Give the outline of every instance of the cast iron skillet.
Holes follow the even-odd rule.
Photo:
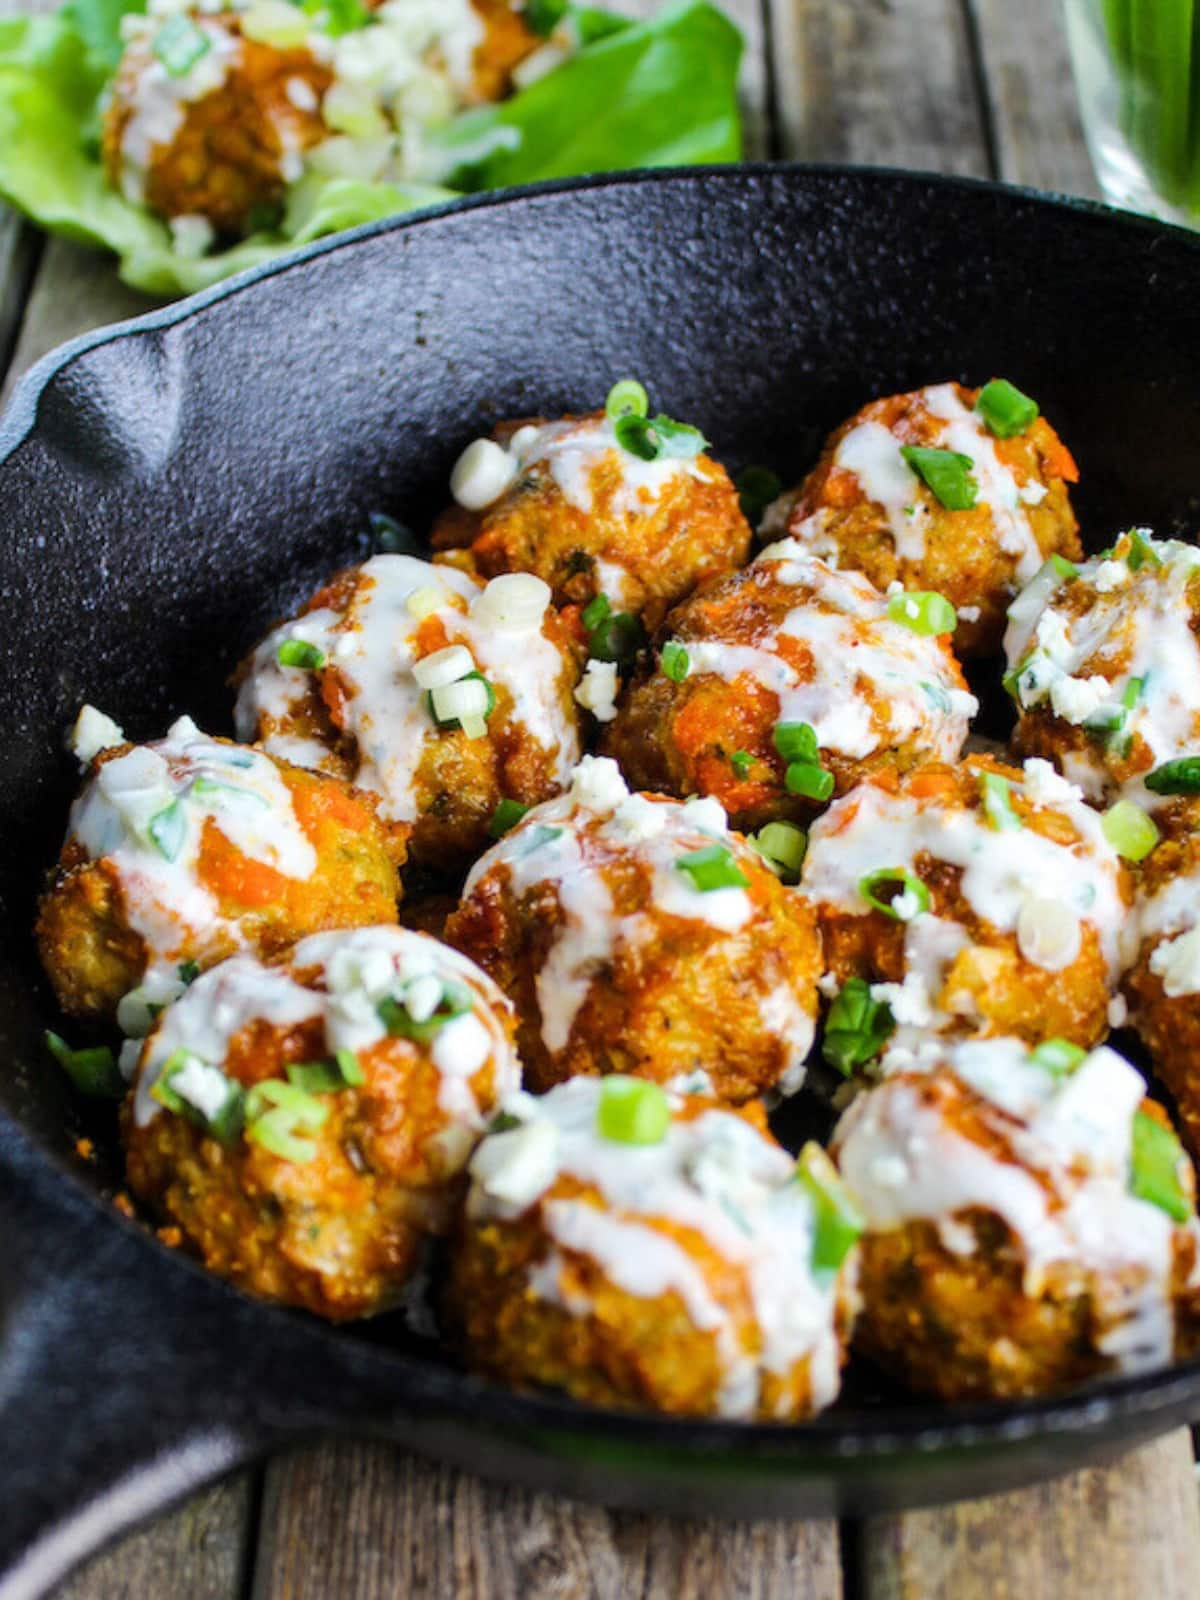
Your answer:
[[[362,557],[366,512],[383,507],[419,528],[440,500],[455,453],[496,418],[590,407],[617,376],[641,376],[662,408],[701,425],[732,467],[766,461],[793,479],[813,460],[821,434],[869,397],[952,376],[977,382],[1001,372],[1038,398],[1081,461],[1080,511],[1094,548],[1132,519],[1166,531],[1195,527],[1200,468],[1200,244],[1190,236],[1091,208],[963,182],[862,171],[754,168],[625,177],[542,188],[366,230],[51,356],[24,382],[0,428],[0,904],[0,1597],[36,1595],[100,1540],[250,1455],[323,1430],[372,1432],[485,1473],[624,1506],[745,1516],[860,1512],[996,1490],[1108,1455],[1200,1412],[1200,1363],[1031,1404],[950,1408],[849,1398],[804,1427],[759,1427],[605,1414],[552,1398],[518,1396],[466,1377],[433,1344],[388,1323],[354,1334],[252,1302],[164,1248],[97,1198],[116,1180],[111,1122],[75,1102],[38,1047],[51,1010],[28,932],[41,871],[56,853],[75,777],[58,737],[85,697],[113,713],[135,737],[154,737],[184,708],[218,732],[230,724],[225,676],[262,629],[341,561]],[[73,1154],[81,1132],[97,1142],[98,1163]]]

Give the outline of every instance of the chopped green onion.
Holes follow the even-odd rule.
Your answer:
[[[250,801],[259,806],[268,807],[270,803],[266,797],[244,787],[199,775],[192,781],[190,792],[201,799],[208,798],[220,803],[231,796],[244,801]]]
[[[124,1095],[125,1085],[112,1050],[106,1046],[73,1049],[56,1033],[46,1029],[43,1039],[48,1050],[79,1092],[89,1097],[119,1099]]]
[[[683,682],[688,675],[690,664],[688,652],[684,646],[676,641],[669,641],[662,648],[660,661],[662,673],[670,680],[677,683]]]
[[[504,798],[498,804],[492,816],[489,826],[489,834],[494,840],[502,837],[521,821],[530,808],[510,798]]]
[[[1133,1120],[1130,1190],[1135,1196],[1157,1206],[1177,1222],[1186,1223],[1194,1212],[1182,1178],[1186,1160],[1181,1144],[1174,1131],[1140,1108]]]
[[[736,478],[735,485],[738,492],[741,510],[752,527],[757,527],[768,506],[778,498],[783,489],[782,481],[773,471],[761,466],[749,466]]]
[[[816,1279],[827,1281],[835,1275],[865,1229],[866,1219],[827,1154],[814,1142],[810,1141],[802,1148],[794,1176],[806,1191],[813,1205],[814,1225],[811,1265]]]
[[[365,1081],[365,1076],[357,1055],[351,1050],[347,1048],[339,1048],[335,1054],[335,1059],[345,1084],[354,1087],[361,1086]]]
[[[902,446],[899,451],[906,462],[946,509],[955,511],[973,509],[978,496],[978,483],[968,472],[974,464],[972,458],[959,452],[922,446]]]
[[[1125,558],[1129,570],[1135,572],[1147,564],[1157,567],[1162,567],[1162,559],[1155,548],[1151,539],[1137,529],[1129,530],[1130,548]]]
[[[289,1064],[286,1069],[287,1082],[305,1092],[317,1095],[339,1092],[348,1086],[339,1065],[333,1060]]]
[[[171,77],[178,78],[186,75],[212,48],[212,41],[206,32],[190,19],[179,13],[167,19],[158,30],[154,40],[153,53]]]
[[[1144,677],[1132,677],[1127,684],[1122,696],[1122,705],[1127,709],[1133,709],[1137,704],[1144,689],[1145,681]]]
[[[976,403],[976,408],[991,433],[998,438],[1006,439],[1025,432],[1039,416],[1038,404],[1005,379],[993,379],[980,390]]]
[[[807,848],[807,836],[803,829],[791,823],[780,821],[772,821],[764,826],[758,833],[749,837],[748,842],[788,881],[796,881],[803,863]]]
[[[456,984],[446,983],[440,1000],[431,1015],[420,1021],[414,1020],[402,1000],[388,995],[375,1008],[390,1036],[405,1038],[424,1043],[433,1039],[446,1023],[473,1010],[473,997],[468,990]]]
[[[735,774],[738,778],[743,779],[747,777],[753,766],[755,758],[751,753],[743,750],[737,750],[730,755],[729,760]]]
[[[496,697],[492,683],[476,669],[454,683],[425,692],[424,698],[427,711],[439,730],[461,729],[473,737],[477,736],[468,725],[474,723],[476,719],[467,712],[464,716],[440,714],[437,708],[440,701],[444,708],[446,691],[456,689],[460,685],[474,680],[480,682],[486,691],[486,704],[479,714],[479,718],[485,722],[495,709]]]
[[[696,891],[706,893],[725,888],[744,888],[749,886],[749,879],[737,864],[731,850],[725,844],[715,843],[676,858],[675,868],[690,878]]]
[[[224,1101],[213,1115],[207,1115],[171,1087],[172,1081],[193,1061],[199,1062],[199,1058],[185,1048],[173,1052],[162,1066],[149,1092],[152,1098],[175,1114],[214,1136],[223,1143],[229,1143],[241,1135],[244,1123],[246,1096],[240,1084],[206,1063],[199,1063],[210,1072],[217,1072],[224,1079],[226,1090]]]
[[[266,1079],[255,1084],[246,1094],[246,1118],[248,1124],[254,1122],[270,1107],[284,1110],[296,1118],[296,1125],[314,1132],[324,1126],[329,1114],[328,1108],[316,1097],[297,1085],[278,1079]]]
[[[164,858],[171,862],[177,859],[185,841],[187,830],[186,815],[181,801],[177,798],[153,816],[148,825],[149,836]]]
[[[186,987],[190,986],[200,975],[201,970],[199,964],[194,960],[189,959],[179,964],[177,968],[177,974],[180,982]]]
[[[689,425],[678,423],[661,414],[652,418],[642,415],[625,414],[615,420],[614,430],[618,443],[629,453],[642,460],[653,461],[666,458],[693,459],[708,447],[708,442],[700,431]]]
[[[523,13],[524,20],[531,31],[541,37],[548,37],[567,15],[570,9],[569,0],[526,0]],[[640,389],[640,384],[631,386]],[[617,388],[623,387],[618,383]]]
[[[979,778],[984,810],[989,824],[996,831],[1008,831],[1023,828],[1022,821],[1012,804],[1010,781],[1001,774],[987,771],[980,774]]]
[[[1120,799],[1103,813],[1101,821],[1104,834],[1117,853],[1127,860],[1139,863],[1156,847],[1160,837],[1159,830],[1150,815],[1132,801]]]
[[[955,632],[958,621],[956,610],[949,600],[936,591],[913,591],[894,594],[889,598],[887,609],[889,618],[922,636],[942,635]]]
[[[849,1078],[855,1068],[866,1064],[877,1056],[894,1028],[894,1018],[886,1003],[872,998],[869,984],[863,978],[853,977],[846,982],[831,1006],[826,1022],[822,1046],[823,1060]]]
[[[859,879],[858,892],[871,906],[894,920],[907,922],[929,911],[931,903],[929,890],[922,880],[904,868],[880,868]],[[878,891],[893,885],[899,891],[889,898],[884,898]]]
[[[281,1107],[262,1112],[252,1123],[247,1123],[245,1131],[248,1138],[278,1157],[298,1165],[303,1165],[312,1161],[317,1153],[316,1143],[295,1136],[296,1120],[290,1111]]]
[[[1160,765],[1148,774],[1144,780],[1147,788],[1156,794],[1171,795],[1187,795],[1200,793],[1200,756],[1179,758]]]
[[[822,802],[826,801],[832,796],[836,781],[832,772],[814,763],[797,761],[788,764],[785,775],[785,785],[789,793]]]
[[[630,613],[622,612],[608,615],[590,631],[588,645],[590,657],[601,661],[625,664],[631,663],[646,643],[645,631],[639,619]]]
[[[643,385],[633,380],[622,380],[611,387],[606,400],[605,411],[609,419],[615,422],[624,416],[647,417],[649,410],[649,397]]]
[[[667,1096],[657,1083],[614,1073],[603,1078],[597,1105],[597,1128],[602,1137],[616,1143],[645,1146],[661,1143],[670,1125],[671,1115]]]
[[[612,607],[606,595],[601,593],[596,595],[583,609],[581,613],[581,620],[584,626],[589,632],[595,629],[607,618],[611,615]]]
[[[1038,1044],[1031,1052],[1030,1061],[1057,1078],[1068,1076],[1075,1071],[1087,1055],[1086,1050],[1070,1041],[1057,1037]]]
[[[496,1134],[510,1131],[515,1128],[522,1126],[522,1122],[520,1118],[507,1111],[498,1111],[488,1124],[486,1131],[490,1134]]]
[[[785,761],[795,761],[811,764],[819,764],[819,746],[817,734],[811,725],[805,722],[785,722],[776,724],[773,734],[773,741],[776,750]]]
[[[298,639],[289,639],[280,643],[277,650],[277,661],[281,666],[305,670],[319,670],[326,665],[327,658],[325,653],[310,642]]]
[[[1071,581],[1079,577],[1079,569],[1077,565],[1059,554],[1053,552],[1048,559],[1057,574],[1065,581]]]
[[[374,548],[378,553],[420,555],[420,543],[411,530],[387,514],[372,510],[368,515],[368,522],[373,536]]]

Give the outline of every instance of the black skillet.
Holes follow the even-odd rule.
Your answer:
[[[367,512],[382,508],[420,529],[441,499],[456,451],[497,418],[591,407],[617,376],[639,376],[665,411],[700,424],[730,466],[767,462],[792,479],[811,463],[823,432],[869,397],[953,376],[975,382],[1002,373],[1036,396],[1081,461],[1080,511],[1094,548],[1129,521],[1193,530],[1200,479],[1200,244],[1190,236],[1094,209],[968,183],[882,173],[755,168],[605,179],[486,200],[365,231],[50,356],[22,385],[0,427],[0,906],[0,1600],[36,1595],[101,1540],[246,1457],[325,1430],[371,1432],[485,1473],[629,1507],[748,1516],[862,1512],[997,1490],[1107,1456],[1200,1412],[1200,1364],[1116,1381],[1033,1404],[948,1409],[855,1391],[826,1416],[801,1427],[757,1427],[599,1413],[550,1397],[517,1396],[467,1377],[432,1344],[391,1324],[342,1333],[247,1299],[166,1249],[103,1202],[117,1178],[111,1120],[76,1101],[40,1051],[40,1030],[53,1016],[28,933],[40,874],[57,849],[75,776],[58,739],[85,697],[113,713],[135,737],[155,736],[184,708],[216,731],[229,727],[228,671],[261,629],[342,560],[363,556]],[[74,1153],[81,1134],[95,1141],[95,1162]]]

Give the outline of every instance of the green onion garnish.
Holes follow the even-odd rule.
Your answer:
[[[496,697],[493,685],[481,672],[475,670],[466,674],[454,684],[442,686],[440,690],[425,691],[424,700],[427,712],[439,730],[459,729],[464,725],[458,716],[440,716],[436,709],[434,696],[465,682],[476,680],[482,683],[486,691],[486,708],[480,713],[485,720],[492,715],[496,704]]]
[[[990,432],[998,438],[1006,439],[1025,432],[1040,414],[1038,404],[1005,379],[993,379],[980,390],[976,403],[976,409]]]
[[[1056,1037],[1038,1044],[1031,1052],[1029,1061],[1057,1078],[1067,1077],[1074,1072],[1086,1057],[1087,1053],[1083,1048],[1065,1039]]]
[[[1129,570],[1135,572],[1145,565],[1162,567],[1162,558],[1154,547],[1152,540],[1136,528],[1128,532],[1130,548],[1125,558]]]
[[[1187,795],[1200,793],[1200,756],[1179,758],[1163,764],[1151,771],[1145,778],[1146,787],[1154,793],[1166,795]]]
[[[978,494],[978,482],[968,474],[974,463],[972,458],[959,452],[922,446],[901,446],[900,453],[904,460],[947,510],[968,510],[976,505]]]
[[[355,1081],[362,1083],[362,1074],[356,1058],[351,1051],[339,1052],[339,1058],[287,1065],[286,1074],[288,1083],[310,1094],[326,1094],[340,1092]],[[352,1070],[357,1073],[357,1080],[347,1079],[340,1056],[347,1055],[353,1064]]]
[[[625,416],[646,417],[649,411],[649,397],[644,386],[633,380],[621,380],[610,389],[606,400],[605,409],[607,417],[614,422]]]
[[[894,1029],[894,1019],[886,1003],[872,998],[869,984],[863,978],[855,977],[847,981],[832,1004],[826,1021],[822,1046],[823,1060],[849,1078],[854,1070],[875,1058]]]
[[[48,1050],[79,1092],[89,1097],[119,1099],[124,1095],[125,1085],[112,1050],[106,1046],[73,1049],[56,1033],[46,1029],[43,1038]]]
[[[807,849],[807,836],[803,829],[791,823],[780,821],[772,821],[764,826],[757,834],[749,836],[748,841],[778,872],[785,881],[797,882]]]
[[[666,1095],[659,1084],[625,1075],[614,1074],[603,1077],[597,1107],[597,1129],[602,1137],[617,1143],[641,1146],[659,1144],[665,1137],[671,1121],[670,1106]]]
[[[769,469],[761,466],[749,466],[734,480],[742,512],[752,527],[757,527],[767,507],[777,499],[784,488],[779,477]]]
[[[1177,1222],[1186,1223],[1194,1212],[1182,1178],[1186,1160],[1180,1141],[1174,1131],[1140,1108],[1135,1114],[1133,1123],[1130,1192],[1139,1198],[1157,1206]]]
[[[411,530],[387,514],[379,511],[370,511],[368,515],[368,521],[373,537],[374,548],[378,553],[420,555],[420,543]]]
[[[785,722],[776,724],[773,734],[773,741],[776,750],[785,761],[795,761],[819,765],[819,746],[817,734],[811,725],[805,722]]]
[[[1009,831],[1023,827],[1022,821],[1012,804],[1010,781],[1000,774],[988,771],[980,774],[979,779],[984,811],[989,825],[996,831]]]
[[[646,634],[640,620],[631,613],[621,612],[608,614],[590,630],[588,644],[589,654],[594,659],[624,665],[630,664],[646,644]]]
[[[1127,709],[1133,709],[1137,704],[1144,689],[1145,681],[1144,677],[1131,677],[1128,682],[1122,696],[1122,705]]]
[[[1135,862],[1143,860],[1155,847],[1159,840],[1159,830],[1150,815],[1132,801],[1120,799],[1101,815],[1102,829],[1110,844],[1123,858]]]
[[[216,1072],[225,1082],[225,1099],[213,1116],[206,1115],[172,1088],[172,1080],[185,1070],[190,1062],[200,1060],[186,1049],[180,1048],[171,1054],[164,1063],[149,1091],[152,1098],[167,1109],[227,1144],[241,1135],[244,1123],[246,1096],[241,1085],[207,1064],[201,1063],[210,1072]]]
[[[472,994],[465,988],[453,983],[444,983],[442,995],[434,1011],[426,1018],[419,1021],[413,1019],[401,998],[389,996],[379,1002],[375,1010],[390,1035],[425,1043],[431,1041],[446,1023],[473,1010]]]
[[[266,1080],[255,1085],[245,1096],[245,1129],[247,1137],[281,1158],[304,1165],[316,1157],[317,1147],[312,1141],[295,1137],[296,1131],[315,1132],[325,1125],[329,1114],[328,1108],[320,1098],[291,1083],[275,1080]]]
[[[688,675],[690,664],[689,656],[685,647],[677,641],[668,641],[662,648],[660,662],[662,673],[670,680],[677,683],[684,681]]]
[[[871,907],[894,920],[907,922],[930,910],[931,898],[927,886],[916,876],[904,868],[880,868],[859,879],[858,891]],[[879,890],[895,887],[897,892],[885,899]]]
[[[163,857],[169,861],[176,861],[185,841],[187,830],[186,814],[180,800],[176,798],[167,806],[153,816],[148,825],[149,836]]]
[[[194,960],[189,959],[179,964],[177,968],[177,974],[180,982],[186,987],[190,986],[200,975],[200,965]]]
[[[370,13],[361,0],[304,0],[301,8],[305,13],[317,19],[325,32],[332,37],[338,37],[362,27],[370,20]]]
[[[1048,559],[1057,574],[1065,581],[1071,581],[1079,577],[1079,569],[1077,565],[1059,554],[1053,552]]]
[[[583,609],[581,613],[581,620],[585,628],[590,632],[599,626],[612,613],[612,606],[606,595],[602,593],[596,595]]]
[[[498,804],[489,823],[489,834],[494,840],[502,837],[521,821],[530,808],[510,798],[504,798]]]
[[[730,755],[729,760],[735,774],[738,778],[743,779],[747,777],[753,766],[755,758],[751,753],[743,750],[737,750]]]
[[[183,77],[212,49],[212,41],[206,32],[186,16],[176,14],[165,21],[156,34],[153,46],[153,53],[171,77]]]
[[[691,878],[693,886],[698,892],[706,893],[725,888],[744,888],[749,886],[749,879],[737,864],[731,851],[725,844],[715,843],[676,858],[674,865],[682,873]]]
[[[921,636],[929,636],[953,633],[959,621],[954,606],[940,593],[933,591],[914,591],[894,594],[888,601],[887,611],[890,619],[905,626]]]
[[[785,774],[785,785],[789,793],[822,802],[828,800],[833,794],[835,781],[833,773],[815,763],[795,761],[788,765]]]
[[[277,661],[282,666],[306,670],[319,670],[326,665],[327,658],[325,653],[310,642],[298,639],[289,639],[280,643],[277,650]]]
[[[708,442],[699,430],[686,424],[680,424],[661,414],[652,418],[643,415],[625,414],[615,420],[614,429],[617,440],[624,450],[642,460],[651,461],[667,458],[693,459],[708,447]]]
[[[348,1048],[341,1048],[335,1052],[335,1059],[345,1085],[356,1087],[361,1086],[365,1081],[365,1076],[361,1065],[356,1054]]]
[[[811,1264],[814,1277],[827,1281],[835,1275],[865,1229],[867,1220],[847,1189],[830,1158],[815,1142],[810,1141],[802,1148],[794,1176],[807,1192],[814,1208],[814,1229]]]

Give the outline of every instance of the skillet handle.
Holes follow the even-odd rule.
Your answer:
[[[221,1339],[203,1293],[197,1294],[167,1259],[151,1259],[120,1219],[95,1206],[76,1183],[64,1178],[0,1112],[0,1600],[37,1600],[75,1564],[126,1528],[255,1454],[257,1443],[234,1419],[219,1389],[212,1402],[196,1379],[220,1370]]]

